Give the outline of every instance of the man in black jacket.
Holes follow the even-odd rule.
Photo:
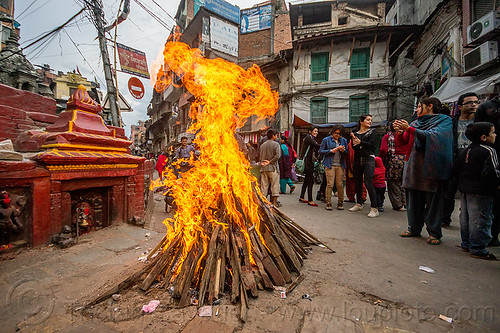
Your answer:
[[[471,92],[460,95],[457,105],[458,103],[459,112],[452,118],[453,130],[453,145],[454,159],[458,156],[459,152],[466,148],[471,142],[465,135],[465,131],[468,125],[474,122],[474,118],[479,102],[477,94]],[[448,182],[444,193],[442,227],[449,227],[451,223],[451,216],[453,212],[455,203],[455,196],[457,191],[458,181],[457,177],[452,177]]]
[[[498,95],[497,97],[481,104],[478,108],[473,122],[482,122],[486,121],[492,123],[495,127],[495,133],[498,135],[500,132],[500,98]],[[494,218],[493,220],[491,234],[492,232],[492,239],[488,246],[500,246],[500,242],[498,238],[500,230],[500,190],[497,189],[494,196],[493,211]],[[493,145],[498,156],[500,153],[500,139],[495,141]]]

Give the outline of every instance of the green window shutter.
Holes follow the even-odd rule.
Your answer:
[[[310,105],[311,119],[311,123],[316,124],[320,124],[327,123],[327,118],[328,102],[327,98],[316,98],[311,100]]]
[[[358,121],[360,115],[367,114],[369,113],[369,101],[368,96],[364,95],[360,95],[362,96],[353,96],[349,97],[349,121],[351,122]]]
[[[355,49],[352,54],[350,66],[350,78],[352,79],[369,78],[369,54],[370,48],[364,48],[362,49]]]
[[[328,81],[328,76],[329,66],[328,59],[329,53],[312,53],[311,56],[311,82],[319,82]]]

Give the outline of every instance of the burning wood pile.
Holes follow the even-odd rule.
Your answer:
[[[248,118],[255,115],[260,119],[272,116],[278,108],[278,94],[271,91],[270,86],[257,66],[245,70],[238,66],[220,59],[205,59],[199,49],[193,49],[182,43],[170,41],[166,45],[163,53],[164,57],[154,88],[160,92],[180,79],[182,83],[194,96],[190,111],[192,122],[189,131],[197,135],[193,142],[201,153],[195,160],[192,156],[188,163],[193,166],[178,179],[171,170],[164,172],[164,178],[155,182],[152,187],[165,186],[174,198],[177,209],[174,217],[163,221],[168,230],[163,240],[149,256],[151,264],[90,304],[94,304],[108,297],[113,293],[138,281],[142,290],[147,291],[153,288],[168,289],[177,300],[179,306],[211,304],[225,294],[234,303],[239,300],[241,304],[240,318],[245,321],[248,305],[247,296],[256,297],[259,290],[282,286],[292,282],[294,273],[299,274],[309,246],[314,245],[327,246],[269,203],[256,186],[256,179],[249,171],[249,163],[239,150],[234,131],[243,125]]]

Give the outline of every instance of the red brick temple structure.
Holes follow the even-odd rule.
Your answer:
[[[0,85],[0,119],[13,129],[3,133],[0,129],[0,140],[13,139],[15,151],[23,154],[23,160],[0,160],[0,192],[10,198],[5,200],[0,196],[0,233],[5,232],[1,227],[2,218],[6,224],[10,216],[14,222],[13,208],[17,208],[17,219],[23,226],[11,235],[11,241],[25,240],[31,247],[45,244],[65,226],[70,226],[73,230],[78,229],[79,233],[89,232],[116,223],[138,220],[144,217],[145,194],[149,192],[147,181],[151,179],[153,167],[152,162],[130,154],[130,146],[132,142],[125,137],[124,129],[106,125],[100,115],[100,105],[91,99],[84,87],[80,86],[68,100],[67,109],[58,116],[55,115],[56,101],[36,94]],[[44,130],[28,129],[37,127],[30,115],[34,112],[37,119],[44,119],[46,125]],[[48,110],[33,110],[44,104]]]

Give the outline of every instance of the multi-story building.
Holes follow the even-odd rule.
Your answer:
[[[146,131],[145,122],[143,121],[138,121],[137,125],[131,125],[131,129],[130,140],[132,141],[131,150],[133,154],[138,155],[142,154],[146,152]]]
[[[320,133],[326,134],[333,124],[341,124],[347,127],[354,125],[360,115],[369,113],[373,116],[374,124],[381,123],[393,118],[393,113],[390,94],[393,88],[393,83],[390,76],[391,68],[402,46],[409,42],[409,36],[416,26],[412,25],[390,26],[385,23],[386,1],[326,1],[313,3],[290,5],[290,14],[293,31],[293,45],[294,51],[293,60],[289,62],[290,70],[289,89],[286,93],[289,97],[288,104],[291,112],[288,124],[288,130],[292,125],[295,132],[294,138],[297,147],[307,132],[308,125],[314,124],[320,127]]]
[[[279,89],[279,77],[276,71],[281,67],[265,65],[271,63],[275,64],[282,63],[280,52],[285,49],[291,47],[291,39],[289,19],[284,0],[277,0],[269,1],[241,11],[238,7],[221,0],[204,1],[194,0],[181,0],[176,16],[177,26],[181,33],[180,41],[200,49],[207,59],[221,58],[247,68],[255,64],[263,65],[263,73],[270,82],[273,89]],[[170,142],[179,140],[181,136],[193,136],[186,132],[190,124],[189,111],[193,96],[184,88],[171,84],[167,89],[160,93],[154,92],[148,110],[147,135],[152,144],[152,150],[157,153]],[[274,122],[265,120],[258,122],[251,118],[239,131],[246,141],[256,141],[261,131],[272,125],[279,128],[279,121]],[[240,20],[245,23],[243,28],[240,24]]]

